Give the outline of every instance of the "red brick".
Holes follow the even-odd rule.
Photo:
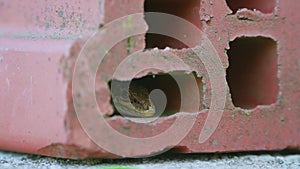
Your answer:
[[[191,55],[191,49],[183,49],[182,44],[169,38],[155,37],[153,41],[145,43],[143,34],[133,38],[133,47],[125,40],[116,45],[108,54],[108,58],[98,71],[96,82],[96,93],[99,105],[105,116],[113,113],[108,86],[116,66],[130,53],[144,48],[157,46],[161,48],[168,46],[183,50],[150,50],[144,53],[142,59],[130,64],[140,67],[145,66],[145,59],[151,59],[151,55],[163,54],[167,57],[174,54],[188,63],[191,68],[200,75],[198,84],[205,90],[200,92],[202,105],[198,115],[197,120],[189,134],[177,145],[170,144],[164,147],[160,144],[153,145],[162,149],[174,146],[174,151],[182,153],[223,152],[267,150],[299,149],[300,141],[300,107],[299,103],[300,95],[299,87],[300,81],[299,40],[300,16],[296,14],[300,6],[295,0],[273,1],[269,4],[264,1],[238,1],[201,0],[200,4],[186,3],[189,9],[193,9],[192,5],[196,5],[192,12],[183,8],[177,8],[169,1],[164,2],[156,1],[149,10],[170,12],[189,20],[206,34],[218,52],[228,79],[226,106],[221,120],[216,130],[210,138],[204,143],[198,143],[199,134],[207,117],[211,99],[211,84],[201,61],[195,56]],[[144,11],[143,6],[143,1],[110,0],[92,1],[78,1],[74,2],[64,1],[0,1],[0,8],[0,137],[0,149],[31,153],[57,157],[72,158],[87,158],[91,157],[108,158],[116,158],[120,157],[100,148],[86,135],[78,121],[74,110],[72,96],[72,73],[76,58],[84,43],[93,32],[119,17],[130,14]],[[171,116],[162,118],[147,127],[130,121],[122,117],[116,116],[108,119],[109,124],[122,133],[134,137],[149,137],[160,133],[169,127],[176,118],[187,116],[181,112]],[[170,60],[170,66],[162,68],[165,73],[173,71],[183,71],[187,69]],[[246,66],[250,72],[243,73],[243,69],[238,65],[243,61],[235,58],[248,56]],[[146,156],[156,153],[151,147],[143,147]],[[262,49],[248,42],[248,38],[267,47]],[[137,79],[146,76],[148,72],[158,73],[154,70],[138,74]],[[125,72],[118,80],[127,80],[131,77]],[[121,140],[110,139],[119,148]],[[101,131],[91,120],[92,129]],[[174,27],[172,31],[181,32],[181,27]],[[254,89],[253,93],[249,92],[243,93],[244,87],[249,91]],[[130,155],[135,156],[142,155],[134,151]],[[155,3],[162,3],[162,9],[158,8]],[[197,41],[199,37],[195,36],[192,40]],[[142,23],[138,19],[133,24]],[[229,68],[238,66],[235,71]],[[236,10],[241,7],[250,9]],[[134,69],[128,67],[128,73]],[[147,29],[142,27],[145,34]],[[235,60],[228,61],[228,57]],[[195,12],[200,14],[199,19]],[[119,33],[125,32],[121,29]]]

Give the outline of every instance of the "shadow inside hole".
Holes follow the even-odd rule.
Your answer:
[[[267,13],[265,14],[271,13],[273,12],[276,6],[276,0],[226,0],[226,2],[228,6],[233,12],[235,14],[239,9],[246,8],[252,10],[258,10],[262,12],[263,13]]]
[[[200,8],[200,0],[145,0],[144,7],[144,12],[158,12],[170,14],[184,19],[198,27],[200,30],[202,27],[200,20],[199,12]],[[175,39],[175,38],[163,35],[147,33],[145,39],[146,45],[146,49],[156,48],[163,49],[167,47],[175,49],[189,48],[183,43],[179,40]],[[182,28],[186,25],[176,25],[176,23],[169,22],[168,24],[164,26],[164,29],[172,32],[177,35],[182,34],[187,31]],[[150,31],[154,27],[161,26],[159,25],[153,25],[154,21],[153,23],[145,14],[145,19],[148,25]],[[201,38],[199,37],[191,37],[194,38]],[[192,39],[189,40],[193,41]]]
[[[227,70],[227,74],[226,78],[229,86],[232,99],[234,106],[246,109],[250,109],[254,108],[259,105],[268,105],[272,104],[276,102],[279,90],[277,74],[278,70],[277,61],[277,43],[273,39],[265,37],[240,37],[229,43],[230,48],[227,52],[229,60],[229,66]]]

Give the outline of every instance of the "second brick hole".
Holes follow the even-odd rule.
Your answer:
[[[240,37],[231,42],[230,43],[230,48],[227,52],[229,60],[229,66],[227,70],[227,81],[229,86],[232,99],[233,103],[236,107],[240,107],[246,109],[250,109],[254,108],[259,105],[268,105],[272,104],[276,102],[279,90],[277,72],[277,43],[273,39],[266,37]]]
[[[261,11],[261,12],[266,14],[271,13],[274,11],[276,4],[276,0],[226,0],[226,2],[228,6],[233,12],[234,13],[236,13],[239,9],[246,8],[250,10],[257,10]]]
[[[202,25],[201,25],[199,13],[200,5],[200,0],[145,0],[144,7],[144,12],[156,12],[165,13],[177,16],[186,20],[201,29]],[[145,19],[149,27],[148,33],[146,35],[146,49],[156,48],[163,49],[169,47],[174,49],[178,49],[187,48],[188,46],[179,40],[168,36],[156,34],[149,33],[149,29],[150,30],[156,27],[162,26],[164,30],[167,30],[173,33],[181,35],[189,30],[183,30],[182,27],[187,25],[178,25],[176,23],[169,21],[164,25],[154,25],[157,23],[146,16],[145,14]],[[198,37],[191,37],[194,38],[200,38]]]

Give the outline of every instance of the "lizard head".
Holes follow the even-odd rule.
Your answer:
[[[116,96],[114,99],[114,103],[120,113],[127,116],[136,117],[153,117],[155,114],[155,106],[149,97],[149,93],[147,89],[145,87],[134,84],[130,85],[129,90],[127,90],[120,88],[118,88],[122,90]]]

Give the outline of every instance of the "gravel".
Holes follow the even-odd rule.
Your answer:
[[[0,169],[36,169],[34,168],[43,169],[115,169],[132,169],[130,168],[139,169],[171,169],[175,168],[186,169],[200,169],[204,168],[223,169],[245,168],[256,169],[272,169],[277,168],[300,169],[300,156],[299,152],[286,154],[286,153],[277,152],[269,154],[267,153],[251,153],[253,154],[246,153],[224,154],[168,154],[155,157],[139,159],[130,159],[108,160],[95,159],[85,160],[76,160],[52,158],[34,155],[24,154],[0,151]]]

